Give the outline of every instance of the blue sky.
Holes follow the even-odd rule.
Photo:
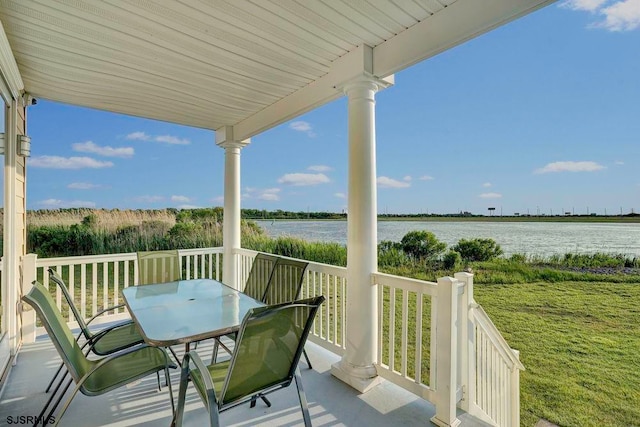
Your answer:
[[[396,74],[396,85],[377,94],[377,145],[378,207],[379,213],[447,213],[465,211],[486,215],[488,207],[496,207],[496,213],[593,213],[640,212],[640,0],[579,0],[557,3]],[[48,209],[65,207],[128,208],[203,207],[222,206],[224,151],[214,145],[214,132],[41,101],[29,109],[28,133],[32,139],[32,156],[29,160],[28,209]],[[242,208],[341,212],[346,206],[347,178],[347,105],[343,98],[253,138],[251,144],[242,150]]]

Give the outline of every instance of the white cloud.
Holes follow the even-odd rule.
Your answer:
[[[430,180],[434,180],[434,177],[428,175],[424,175],[419,178],[419,179],[425,181]]]
[[[257,193],[257,198],[261,200],[272,201],[276,201],[280,200],[279,194],[281,190],[278,188],[269,188],[271,189],[266,189],[261,191]]]
[[[618,165],[623,165],[626,164],[622,161],[616,161],[615,164]]]
[[[323,165],[312,165],[307,168],[307,170],[309,170],[317,172],[327,172],[332,170],[333,169],[329,166]]]
[[[224,196],[219,196],[212,199],[212,202],[216,203],[220,205],[223,205],[224,203]]]
[[[109,157],[119,157],[126,158],[134,156],[134,149],[131,147],[125,147],[115,148],[108,146],[100,146],[96,144],[91,141],[87,141],[82,143],[76,143],[72,144],[72,148],[74,151],[98,154],[99,155]]]
[[[412,181],[412,177],[408,175],[404,177],[403,180],[408,182]]]
[[[102,187],[100,185],[82,182],[75,182],[77,183],[72,183],[66,186],[70,189],[84,190],[88,190]]]
[[[563,7],[580,11],[586,11],[604,17],[601,21],[590,24],[589,28],[602,28],[613,32],[626,31],[631,31],[640,28],[640,0],[568,0],[560,4]]]
[[[175,207],[178,209],[197,209],[201,208],[200,206],[187,204],[182,204],[184,205],[179,205]]]
[[[162,196],[142,195],[144,196],[139,196],[134,199],[135,201],[143,203],[156,203],[164,201],[166,199]]]
[[[182,139],[174,136],[168,135],[163,135],[159,136],[155,136],[154,141],[158,142],[162,142],[173,145],[189,145],[190,141],[187,139]]]
[[[314,137],[317,135],[313,132],[311,124],[305,121],[296,121],[289,124],[289,128],[296,131],[302,132],[306,132],[309,137]]]
[[[128,134],[125,138],[129,140],[150,141],[165,143],[173,145],[188,145],[191,143],[188,139],[180,138],[175,136],[169,135],[164,135],[152,136],[145,133],[146,132],[139,131]]]
[[[96,202],[75,200],[76,201],[65,201],[63,200],[50,198],[36,203],[46,208],[60,208],[79,207],[96,208]]]
[[[592,172],[600,170],[605,169],[605,167],[595,162],[591,161],[561,161],[549,163],[545,166],[534,171],[535,174],[539,174],[561,172]]]
[[[561,7],[568,8],[574,10],[586,11],[593,12],[597,11],[600,7],[604,5],[608,0],[567,0],[560,4]]]
[[[399,181],[385,176],[381,176],[377,178],[377,183],[380,187],[385,188],[405,188],[410,187],[410,183]]]
[[[598,27],[607,29],[611,31],[630,31],[640,28],[640,0],[626,0],[617,2],[605,8],[604,8],[599,12],[605,16],[605,20],[593,26]]]
[[[492,193],[483,193],[478,196],[479,197],[485,199],[493,199],[502,198],[502,194],[498,193],[490,192]]]
[[[488,188],[492,186],[493,185],[489,182],[486,182],[482,184],[483,187]]]
[[[242,197],[246,199],[256,199],[268,201],[279,201],[280,199],[279,193],[281,192],[281,188],[272,188],[262,189],[247,187]]]
[[[345,193],[337,192],[339,193],[334,193],[334,196],[338,198],[345,199],[347,198],[347,195]]]
[[[190,198],[186,196],[176,195],[172,195],[170,199],[172,202],[176,202],[187,203],[191,201],[191,199]]]
[[[278,179],[278,183],[289,185],[298,186],[305,186],[316,185],[330,182],[330,180],[325,174],[319,173],[315,174],[297,173],[293,173],[289,174],[286,174]]]
[[[303,121],[297,121],[290,123],[289,127],[294,130],[304,132],[310,131],[312,128],[310,124],[310,123]]]
[[[38,156],[36,157],[29,158],[28,162],[29,166],[34,167],[56,169],[71,169],[94,168],[92,169],[111,167],[115,165],[109,161],[101,161],[88,157],[71,157],[67,158],[58,156]]]
[[[147,141],[151,140],[151,137],[144,132],[138,131],[139,132],[134,132],[127,135],[126,136],[125,138],[129,140],[136,140]]]

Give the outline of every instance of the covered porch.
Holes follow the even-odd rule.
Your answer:
[[[6,107],[4,142],[4,252],[2,268],[2,330],[0,334],[0,370],[11,380],[11,365],[17,373],[21,349],[37,352],[35,317],[18,302],[34,278],[47,281],[40,271],[45,265],[62,266],[110,263],[133,273],[136,267],[130,253],[83,259],[39,260],[26,253],[27,159],[30,152],[28,133],[28,109],[38,98],[214,130],[216,144],[224,150],[224,246],[201,252],[182,251],[189,277],[207,274],[240,289],[254,253],[243,249],[240,234],[240,154],[252,137],[343,95],[347,96],[349,121],[348,252],[347,269],[316,264],[307,275],[306,295],[323,293],[328,300],[311,341],[337,355],[325,365],[332,375],[365,396],[377,392],[383,377],[436,405],[416,423],[431,419],[436,425],[459,425],[456,407],[498,425],[518,425],[517,372],[520,363],[473,300],[472,278],[463,274],[431,283],[384,275],[377,272],[377,230],[375,94],[393,84],[396,72],[551,3],[547,0],[498,0],[484,3],[468,0],[409,2],[402,6],[386,1],[359,4],[357,9],[348,1],[295,3],[261,2],[174,3],[160,6],[150,3],[59,2],[27,3],[11,0],[0,3],[0,87]],[[77,274],[83,299],[91,292],[93,307],[87,307],[87,317],[99,306],[97,268]],[[498,381],[480,392],[477,375]],[[411,351],[410,341],[422,343],[429,333],[429,352],[417,346]],[[117,300],[119,289],[136,283],[113,283],[113,298]],[[428,314],[422,304],[409,304],[416,299],[430,302]],[[431,370],[421,372],[426,359]],[[408,332],[411,318],[414,332]]]

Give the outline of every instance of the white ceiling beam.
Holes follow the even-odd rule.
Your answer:
[[[373,57],[373,74],[379,77],[383,77],[395,73],[502,25],[554,2],[556,0],[457,0],[444,9],[375,47]]]
[[[330,101],[334,100],[343,95],[339,87],[344,83],[360,76],[372,74],[372,50],[369,46],[361,45],[354,50],[336,60],[332,65],[329,72],[317,80],[287,96],[246,119],[234,125],[234,134],[240,141],[246,139],[294,118]],[[393,78],[389,76],[389,83],[393,84]]]
[[[2,96],[8,104],[10,102],[10,98],[17,99],[24,90],[24,85],[14,56],[3,26],[0,20],[0,79],[4,81],[0,85]]]

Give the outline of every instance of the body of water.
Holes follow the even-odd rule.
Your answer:
[[[426,230],[434,233],[437,238],[449,246],[455,245],[460,239],[485,238],[494,239],[502,248],[507,256],[516,253],[547,256],[554,254],[575,253],[593,253],[598,252],[636,256],[640,256],[640,224],[539,222],[499,222],[453,221],[449,222],[393,221],[379,221],[378,226],[378,241],[387,240],[399,242],[407,232],[415,230]],[[347,221],[293,221],[277,220],[275,221],[256,221],[271,237],[288,236],[297,237],[312,241],[335,242],[347,245]]]

